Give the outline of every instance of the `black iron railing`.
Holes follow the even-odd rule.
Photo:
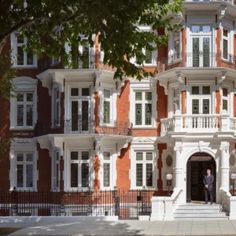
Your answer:
[[[136,219],[140,216],[146,215],[149,216],[151,212],[151,198],[153,195],[153,191],[143,190],[113,190],[109,191],[102,191],[96,192],[92,191],[62,192],[38,192],[22,191],[0,192],[0,216],[118,216],[119,219]]]

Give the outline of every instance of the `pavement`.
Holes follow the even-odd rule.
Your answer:
[[[20,236],[35,235],[48,235],[71,236],[104,235],[109,236],[132,235],[167,236],[208,235],[208,236],[219,235],[223,236],[230,235],[236,235],[236,220],[222,220],[178,221],[147,221],[129,220],[109,221],[102,217],[0,217],[0,235]]]

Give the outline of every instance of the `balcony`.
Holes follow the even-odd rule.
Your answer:
[[[88,120],[83,121],[81,120],[80,119],[78,123],[74,121],[76,120],[67,119],[69,120],[65,120],[65,133],[76,134],[97,134],[116,135],[131,136],[132,134],[132,124],[129,123],[131,122],[115,122],[115,124],[111,126],[99,126],[95,127],[94,121],[91,120],[89,123]]]
[[[235,117],[231,117],[227,114],[202,114],[192,115],[180,114],[176,114],[173,117],[169,118],[161,119],[161,136],[165,136],[169,134],[173,134],[174,132],[181,133],[179,132],[192,133],[204,133],[227,132],[236,132],[236,119]]]
[[[236,58],[234,55],[230,54],[226,55],[227,60],[223,58],[221,53],[210,53],[199,52],[199,54],[195,55],[191,52],[183,53],[181,58],[179,58],[174,54],[168,56],[170,57],[166,58],[159,58],[157,62],[157,71],[159,72],[163,72],[174,67],[178,67],[199,68],[205,68],[222,67],[226,67],[234,69],[236,68]]]

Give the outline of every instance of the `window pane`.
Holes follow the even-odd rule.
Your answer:
[[[89,160],[89,152],[87,151],[82,151],[81,155],[81,159],[84,160]]]
[[[26,187],[33,187],[33,166],[32,164],[30,165],[26,165]]]
[[[23,107],[24,109],[23,105],[17,105],[17,126],[23,126]]]
[[[202,27],[202,31],[205,33],[210,33],[211,31],[211,26],[207,25],[203,25]]]
[[[152,117],[152,104],[145,104],[145,125],[151,125]]]
[[[26,161],[28,162],[32,162],[33,160],[33,154],[32,153],[28,153],[26,156]]]
[[[78,160],[78,152],[71,152],[71,160]]]
[[[71,96],[78,96],[79,94],[79,89],[77,88],[71,88]]]
[[[228,110],[228,101],[224,99],[223,102],[223,110],[229,111]]]
[[[142,92],[135,92],[135,100],[138,101],[142,100]]]
[[[33,65],[33,53],[32,52],[28,52],[27,55],[27,65]]]
[[[152,92],[145,92],[145,98],[146,100],[151,101],[152,99]]]
[[[209,67],[210,63],[210,38],[203,38],[203,66],[205,67]]]
[[[89,127],[89,102],[87,101],[82,101],[82,131],[88,131]]]
[[[136,155],[136,160],[142,161],[143,159],[143,153],[141,152],[137,152]]]
[[[23,65],[24,63],[24,51],[22,46],[18,46],[17,49],[17,65]]]
[[[71,127],[72,131],[78,131],[78,102],[76,101],[72,101],[71,106],[71,116],[72,120],[71,123]]]
[[[87,163],[82,163],[81,168],[81,175],[82,183],[82,187],[89,187],[89,164]]]
[[[17,101],[22,102],[20,101],[24,101],[24,94],[20,93],[17,93]]]
[[[32,102],[33,100],[33,93],[27,93],[26,98],[26,100]]]
[[[22,153],[18,153],[20,154],[17,154],[17,160],[18,162],[23,161],[23,157],[24,158]]]
[[[23,165],[17,165],[17,187],[23,187]]]
[[[174,36],[174,59],[179,59],[180,57],[180,33],[178,32],[179,33],[175,33]]]
[[[199,55],[200,57],[199,48],[199,38],[193,38],[192,41],[192,50],[193,56],[192,61],[193,59],[192,63],[193,67],[199,67]]]
[[[105,163],[103,166],[104,176],[103,174],[104,179],[103,177],[103,183],[104,187],[109,187],[110,185],[110,165],[109,163]]]
[[[33,124],[33,105],[27,105],[26,108],[27,109],[26,114],[27,112],[26,117],[26,125],[28,126],[32,126]]]
[[[146,160],[152,160],[153,158],[153,153],[151,152],[147,152],[146,155]]]
[[[104,101],[104,105],[103,110],[104,108],[103,122],[106,123],[110,123],[110,102],[108,101]]]
[[[228,59],[228,40],[224,39],[223,39],[223,57],[224,59]]]
[[[19,44],[25,43],[24,42],[24,37],[22,35],[18,34],[16,34],[17,42]]]
[[[141,187],[142,187],[143,183],[143,164],[139,164],[141,163],[137,164],[136,165],[136,186]]]
[[[78,164],[76,163],[71,163],[71,187],[78,187]]]
[[[145,53],[145,63],[148,64],[152,64],[152,51],[148,50],[146,50]]]
[[[109,99],[111,95],[110,90],[104,89],[104,98],[108,98]]]
[[[222,89],[223,93],[223,96],[226,97],[228,96],[228,89],[224,88]]]
[[[203,94],[205,95],[210,94],[210,86],[203,86]]]
[[[142,123],[142,105],[140,104],[135,104],[135,124],[137,125],[141,125]]]
[[[199,87],[197,86],[192,86],[192,94],[195,95],[199,94]]]
[[[228,30],[227,29],[223,29],[223,36],[228,37]]]
[[[90,96],[90,89],[88,88],[82,88],[82,96]]]
[[[109,161],[110,159],[110,152],[104,152],[103,155],[103,159]]]
[[[210,104],[209,103],[209,99],[203,99],[203,114],[209,114],[209,108]]]
[[[193,33],[197,33],[200,32],[200,26],[193,25],[192,27],[191,25],[191,30]]]
[[[197,99],[193,99],[192,102],[192,114],[199,114],[199,100]]]
[[[153,168],[151,163],[147,163],[149,164],[146,164],[146,186],[151,187],[153,186],[153,172],[152,170]]]

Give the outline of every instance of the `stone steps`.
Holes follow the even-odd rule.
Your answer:
[[[221,205],[217,204],[211,204],[213,205],[207,204],[203,204],[185,203],[187,204],[182,204],[177,206],[174,212],[174,219],[178,220],[179,219],[188,220],[205,219],[209,220],[210,219],[220,219],[220,220],[224,219],[228,219],[228,217],[225,212],[224,213],[221,209]]]

